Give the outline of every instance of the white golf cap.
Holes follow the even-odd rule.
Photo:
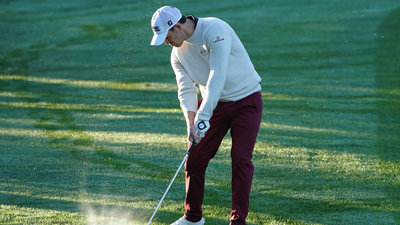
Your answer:
[[[151,22],[151,26],[153,30],[154,35],[150,44],[153,45],[161,45],[164,41],[170,28],[171,28],[181,19],[182,15],[180,11],[177,8],[169,6],[164,6],[160,8],[153,14],[153,16]]]

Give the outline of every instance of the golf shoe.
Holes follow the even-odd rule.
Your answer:
[[[205,224],[205,220],[203,217],[200,221],[196,222],[191,222],[187,220],[183,217],[180,218],[180,219],[171,224],[172,225],[201,225]]]

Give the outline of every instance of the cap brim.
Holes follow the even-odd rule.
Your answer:
[[[151,45],[160,45],[165,41],[168,31],[160,34],[158,34],[154,33],[154,35],[150,44]]]

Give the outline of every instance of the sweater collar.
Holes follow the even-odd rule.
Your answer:
[[[190,16],[187,16],[187,18],[194,21],[194,28],[195,30],[198,22],[198,18],[192,15],[188,15]]]
[[[195,32],[199,29],[196,29],[199,21],[199,18],[198,18],[194,16],[190,15],[191,16],[187,16],[187,18],[194,21],[194,30],[191,36],[187,39],[185,41],[190,43],[191,42],[194,40],[197,32]]]

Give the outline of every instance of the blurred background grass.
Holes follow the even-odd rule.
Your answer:
[[[256,166],[248,224],[400,224],[399,168],[400,124],[399,118],[400,4],[396,1],[359,0],[350,2],[342,0],[326,2],[308,0],[292,1],[200,1],[120,1],[1,1],[0,41],[0,224],[146,224],[184,155],[186,144],[185,124],[176,95],[175,77],[169,64],[170,48],[149,46],[152,34],[149,24],[152,12],[166,4],[178,7],[184,14],[202,17],[215,16],[228,22],[242,40],[263,80],[264,115],[254,156]],[[228,224],[230,208],[230,185],[229,134],[216,157],[211,162],[208,170],[204,212],[208,224]],[[183,214],[184,182],[182,173],[173,185],[155,219],[153,224],[169,224]]]

